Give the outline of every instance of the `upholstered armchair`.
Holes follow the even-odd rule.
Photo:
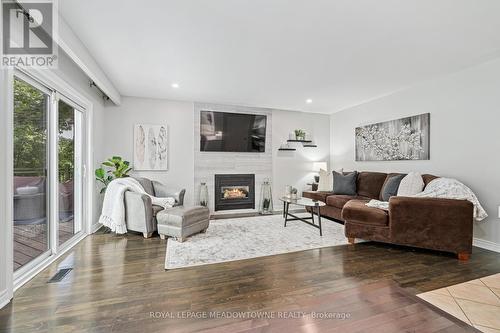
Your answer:
[[[125,194],[125,216],[127,227],[127,229],[131,231],[142,232],[144,237],[147,238],[151,237],[152,233],[157,230],[157,225],[156,214],[163,209],[163,207],[152,205],[151,198],[147,195],[135,192],[127,191]],[[150,180],[146,178],[135,178],[144,188],[147,193],[156,197],[171,197],[175,198],[175,206],[182,206],[184,201],[185,189],[173,189],[159,182]]]

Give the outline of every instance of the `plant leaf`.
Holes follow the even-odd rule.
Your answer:
[[[104,178],[105,174],[105,173],[104,169],[100,168],[99,168],[95,170],[95,176],[99,178]]]

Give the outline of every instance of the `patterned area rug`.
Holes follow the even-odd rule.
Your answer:
[[[206,233],[188,237],[186,241],[181,243],[169,238],[167,244],[165,268],[170,269],[188,267],[246,259],[299,251],[304,250],[347,244],[343,225],[322,218],[323,236],[319,236],[319,230],[300,221],[291,221],[284,227],[284,220],[281,215],[255,217],[231,219],[212,220]],[[304,216],[310,216],[306,214],[298,214]]]

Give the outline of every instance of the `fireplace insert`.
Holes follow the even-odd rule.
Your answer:
[[[215,211],[222,210],[251,209],[255,209],[255,175],[251,174],[219,174],[215,176]]]

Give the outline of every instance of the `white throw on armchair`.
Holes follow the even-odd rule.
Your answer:
[[[156,216],[159,211],[163,210],[163,207],[152,205],[151,198],[147,195],[130,191],[126,191],[124,196],[125,204],[125,217],[127,229],[138,232],[142,232],[145,238],[151,237],[152,233],[157,230],[157,223]],[[175,206],[182,206],[184,201],[185,189],[172,189],[161,183],[156,181],[152,181],[146,178],[138,178],[134,177],[143,187],[146,192],[151,195],[157,197],[173,197],[175,200]]]

